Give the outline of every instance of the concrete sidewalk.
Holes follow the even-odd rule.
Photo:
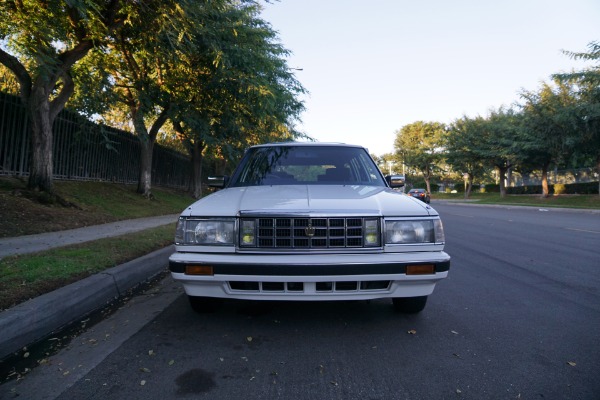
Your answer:
[[[7,256],[19,254],[24,254],[47,250],[53,248],[91,241],[103,238],[111,237],[134,232],[176,222],[179,214],[126,220],[100,225],[79,228],[63,231],[38,234],[9,238],[0,238],[0,259]]]
[[[166,270],[168,266],[168,258],[174,251],[174,246],[169,246],[137,259],[112,268],[28,301],[11,308],[0,313],[0,360],[63,327],[100,308],[112,300],[121,296],[130,289]],[[107,224],[51,233],[10,238],[0,239],[0,258],[10,255],[30,253],[49,249],[138,231],[176,222],[179,214],[122,221]]]

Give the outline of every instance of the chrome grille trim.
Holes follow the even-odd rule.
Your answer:
[[[253,218],[242,217],[242,220],[254,220],[256,224],[256,249],[293,249],[298,250],[362,248],[374,249],[374,246],[365,246],[364,239],[365,219],[373,219],[373,217],[346,216],[324,217],[307,217],[303,216],[293,217],[261,215]],[[381,221],[378,220],[377,234],[381,236]]]

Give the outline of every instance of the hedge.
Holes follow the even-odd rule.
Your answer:
[[[549,184],[549,194],[598,194],[598,190],[599,186],[598,182],[588,182],[584,183],[560,184]],[[507,194],[543,194],[542,185],[527,185],[529,186],[509,187],[507,189]],[[486,185],[486,192],[499,192],[499,185]],[[490,187],[488,191],[488,186]]]

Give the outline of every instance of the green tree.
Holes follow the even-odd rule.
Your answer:
[[[227,158],[236,158],[248,145],[275,140],[289,140],[302,135],[294,129],[294,124],[305,107],[296,97],[305,92],[284,60],[288,53],[277,41],[277,35],[267,23],[259,18],[259,8],[252,4],[244,7],[231,7],[218,19],[212,21],[219,38],[217,46],[204,35],[196,37],[197,48],[205,50],[191,54],[182,54],[179,59],[188,82],[182,81],[187,90],[172,90],[180,95],[177,112],[171,113],[174,128],[187,147],[192,159],[192,196],[199,197],[201,193],[202,159],[206,152],[218,153]],[[218,63],[210,51],[217,48]]]
[[[103,42],[108,34],[126,22],[138,3],[122,1],[96,1],[92,0],[71,2],[31,0],[32,1],[0,1],[0,63],[10,70],[18,82],[20,97],[26,108],[29,121],[31,148],[31,159],[28,185],[29,189],[37,189],[52,192],[53,161],[52,150],[53,138],[52,127],[54,120],[74,91],[72,68],[79,61],[93,48]]]
[[[588,155],[595,161],[597,172],[600,176],[600,42],[594,41],[589,43],[587,52],[576,52],[564,51],[565,54],[574,59],[585,60],[590,61],[596,64],[583,70],[564,74],[557,74],[553,76],[563,82],[567,82],[575,86],[575,91],[578,102],[574,111],[578,118],[578,124],[581,134],[577,149],[586,155]],[[599,182],[599,196],[600,194],[600,180]]]
[[[544,83],[538,92],[532,92],[524,91],[521,95],[525,102],[522,106],[523,114],[523,127],[519,141],[523,156],[522,163],[541,168],[542,172],[542,188],[544,197],[549,197],[548,176],[548,171],[551,164],[559,165],[565,164],[574,151],[579,139],[578,118],[575,113],[576,107],[576,100],[573,95],[572,88],[568,84],[558,81],[555,86]]]
[[[446,160],[452,167],[456,171],[460,171],[466,178],[467,185],[465,189],[465,199],[470,196],[475,178],[477,177],[481,178],[486,170],[485,165],[487,161],[482,151],[483,147],[484,129],[486,122],[482,117],[472,118],[464,116],[452,123],[445,136],[445,140],[444,145]]]
[[[179,66],[179,55],[194,52],[193,37],[201,27],[206,11],[215,12],[210,6],[206,6],[204,2],[189,2],[181,0],[172,0],[149,3],[134,15],[130,16],[129,23],[124,25],[109,36],[104,51],[95,53],[87,66],[88,70],[93,71],[96,79],[85,81],[86,92],[97,95],[88,97],[97,99],[88,101],[94,111],[104,106],[112,106],[115,114],[125,114],[129,119],[129,123],[140,142],[140,165],[137,192],[147,197],[152,197],[151,188],[153,151],[159,132],[168,120],[176,95],[171,91],[172,85],[169,81],[178,76],[176,72]],[[95,88],[92,84],[102,82],[103,88]],[[153,26],[147,30],[145,26]],[[215,1],[215,7],[220,5]]]
[[[394,144],[395,151],[408,167],[418,170],[423,176],[427,187],[427,191],[431,193],[431,185],[430,181],[442,158],[442,147],[446,128],[443,124],[436,122],[428,122],[418,121],[405,126],[396,132],[396,138]]]
[[[450,128],[448,133],[445,137],[445,157],[453,167],[465,173],[469,174],[468,179],[473,179],[478,175],[482,175],[492,169],[496,171],[502,197],[506,196],[506,185],[507,173],[518,164],[522,157],[520,146],[518,140],[521,127],[521,115],[511,108],[502,107],[496,110],[491,110],[486,118],[479,116],[472,119],[465,117],[456,121]]]

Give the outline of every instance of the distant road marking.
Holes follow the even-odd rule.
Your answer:
[[[583,232],[591,233],[600,234],[600,232],[598,231],[586,230],[582,229],[570,228],[566,228],[567,230]]]

